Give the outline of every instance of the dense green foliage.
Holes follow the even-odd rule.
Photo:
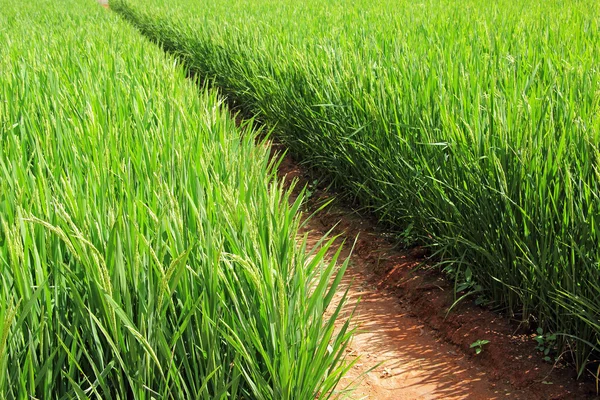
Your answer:
[[[428,245],[457,280],[457,288],[478,292],[516,317],[559,334],[562,344],[568,344],[581,372],[600,341],[600,192],[598,143],[600,138],[600,4],[593,1],[500,0],[492,3],[480,0],[401,1],[241,0],[115,0],[112,7],[134,23],[142,32],[182,58],[196,72],[211,79],[229,95],[268,124],[274,125],[295,154],[322,170],[388,224],[417,243]]]
[[[342,358],[350,333],[347,325],[333,329],[338,305],[324,317],[343,269],[322,261],[329,241],[313,255],[304,242],[297,243],[299,199],[292,205],[275,176],[266,145],[255,146],[256,133],[249,124],[242,133],[215,94],[199,89],[173,57],[168,57],[124,21],[93,3],[73,0],[22,2],[2,0],[0,16],[0,398],[204,399],[299,399],[328,398],[347,367]]]

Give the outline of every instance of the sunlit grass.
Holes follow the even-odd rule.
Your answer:
[[[184,69],[115,15],[97,6],[94,1],[40,1],[31,2],[0,1],[0,264],[0,398],[197,399],[295,399],[329,398],[347,366],[342,362],[350,331],[347,324],[334,329],[338,308],[325,314],[346,264],[323,263],[328,241],[315,255],[297,240],[300,199],[289,205],[289,194],[276,179],[266,145],[255,146],[256,132],[249,123],[241,133],[215,93],[204,90],[186,78]]]

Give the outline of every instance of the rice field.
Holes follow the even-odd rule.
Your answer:
[[[457,299],[465,296],[504,312],[529,328],[557,334],[557,354],[564,350],[581,375],[595,361],[600,347],[600,151],[600,5],[596,1],[497,1],[492,4],[481,0],[363,1],[171,0],[115,0],[110,5],[144,34],[178,57],[194,72],[207,79],[263,123],[270,125],[296,156],[324,174],[407,243],[429,247],[433,259],[454,279]]]
[[[311,253],[305,241],[297,242],[301,198],[290,205],[289,194],[275,176],[266,145],[256,144],[258,131],[249,122],[239,129],[219,96],[186,77],[186,69],[117,16],[92,2],[79,0],[20,2],[0,0],[0,273],[0,399],[86,399],[289,399],[330,398],[347,367],[343,354],[352,331],[347,324],[334,331],[333,323],[340,309],[330,303],[346,264],[323,261],[330,242]]]

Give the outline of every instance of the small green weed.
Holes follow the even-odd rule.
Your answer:
[[[544,353],[544,361],[548,362],[552,362],[550,355],[555,352],[557,344],[557,338],[556,334],[550,333],[544,333],[542,327],[537,327],[537,334],[534,339],[537,344],[536,349]]]
[[[475,354],[478,355],[483,351],[483,347],[491,342],[488,340],[481,340],[481,339],[474,342],[470,345],[470,348],[475,349]]]

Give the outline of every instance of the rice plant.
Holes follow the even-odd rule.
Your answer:
[[[178,56],[198,74],[214,81],[227,95],[275,129],[294,153],[322,172],[387,224],[418,244],[428,246],[439,263],[456,279],[458,289],[468,277],[496,307],[530,326],[557,333],[560,344],[569,346],[580,374],[600,347],[600,307],[598,285],[600,279],[599,192],[600,92],[600,8],[597,1],[497,1],[492,4],[483,0],[363,1],[174,0],[115,0],[112,6],[144,34]]]
[[[84,399],[306,399],[334,397],[340,377],[350,366],[343,359],[351,331],[347,322],[333,326],[343,303],[331,303],[346,264],[323,261],[330,241],[311,252],[305,241],[297,242],[300,199],[290,205],[289,193],[276,178],[266,145],[256,146],[257,132],[249,122],[241,133],[218,96],[186,78],[186,70],[117,16],[90,2],[76,0],[23,2],[0,0],[0,261],[0,399]]]

